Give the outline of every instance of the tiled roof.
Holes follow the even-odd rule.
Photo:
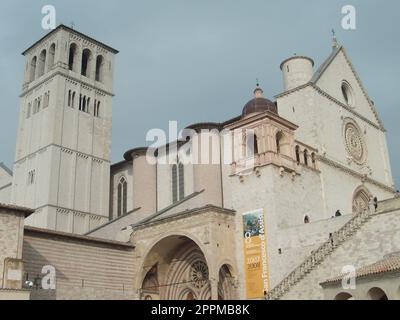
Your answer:
[[[400,271],[400,253],[395,253],[385,257],[385,258],[373,264],[366,266],[360,268],[356,270],[356,278],[358,279],[390,272]],[[342,281],[345,275],[341,274],[320,284],[323,285],[327,285],[336,283]]]

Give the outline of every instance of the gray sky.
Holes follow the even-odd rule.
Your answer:
[[[116,60],[112,155],[114,162],[121,160],[124,152],[133,147],[145,145],[145,133],[152,128],[167,128],[169,120],[177,120],[180,127],[203,121],[222,121],[239,114],[245,104],[250,98],[258,77],[266,95],[271,98],[282,91],[282,79],[279,68],[280,62],[294,53],[311,56],[319,66],[331,51],[331,29],[336,28],[338,39],[346,48],[371,97],[375,102],[387,129],[393,171],[398,187],[400,183],[400,128],[398,124],[400,117],[399,91],[400,67],[398,60],[400,48],[399,25],[400,0],[361,0],[357,1],[315,0],[296,1],[292,0],[269,1],[265,0],[144,0],[138,1],[72,0],[54,1],[2,0],[0,4],[0,75],[1,101],[0,136],[0,160],[12,167],[14,156],[20,94],[24,62],[21,52],[46,33],[41,29],[42,5],[51,4],[57,8],[57,23],[70,25],[72,20],[77,30],[108,44],[121,51]],[[341,7],[349,3],[357,8],[357,31],[346,31],[341,28]]]

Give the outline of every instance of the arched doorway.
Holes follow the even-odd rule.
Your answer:
[[[353,198],[352,206],[353,214],[356,214],[362,211],[368,210],[369,208],[370,201],[372,197],[372,196],[368,189],[367,189],[363,186],[362,186],[358,188],[354,191]]]
[[[337,294],[334,299],[335,300],[354,300],[353,296],[351,294],[344,292]]]
[[[158,264],[155,264],[147,273],[143,281],[142,286],[142,297],[146,300],[158,300],[160,296],[159,288],[158,275]]]
[[[209,300],[211,297],[211,288],[209,278],[209,268],[205,257],[199,246],[191,239],[185,236],[180,236],[169,236],[163,239],[154,245],[147,255],[144,262],[141,273],[142,280],[141,285],[141,300],[148,294],[152,294],[148,289],[153,289],[153,298],[163,300]],[[156,270],[153,266],[157,266]]]
[[[388,300],[388,298],[385,292],[380,288],[376,287],[369,290],[367,295],[370,300]]]
[[[232,271],[232,267],[226,264],[225,264],[220,268],[219,272],[218,293],[218,299],[221,300],[233,300],[234,298],[233,276]]]

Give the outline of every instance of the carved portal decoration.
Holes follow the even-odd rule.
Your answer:
[[[209,273],[208,268],[206,263],[202,261],[197,261],[192,264],[190,273],[190,277],[192,282],[195,287],[199,289],[203,287],[208,283]]]

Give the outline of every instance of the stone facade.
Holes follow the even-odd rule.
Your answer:
[[[326,294],[320,284],[325,281],[342,273],[342,268],[346,266],[353,266],[357,268],[371,264],[384,258],[384,256],[400,251],[399,243],[400,209],[399,211],[400,203],[399,199],[385,201],[380,205],[380,209],[377,213],[373,213],[370,219],[353,235],[349,239],[339,246],[317,266],[299,282],[287,293],[281,299],[293,299],[297,300],[308,299],[314,300],[321,299],[334,299],[333,292],[339,293],[347,290],[328,289]],[[348,291],[358,299],[367,299],[366,295],[368,291],[365,287],[373,288],[375,285],[369,281],[360,280],[360,288]],[[389,299],[400,299],[397,295],[398,291],[391,289]]]
[[[134,297],[133,282],[135,274],[134,264],[135,256],[132,245],[128,244],[50,231],[30,227],[26,227],[23,248],[23,257],[25,265],[25,278],[33,282],[40,282],[45,275],[41,269],[46,266],[54,266],[56,270],[55,279],[56,290],[43,290],[41,286],[32,288],[31,299],[86,300],[90,299],[99,300],[103,299],[112,300],[132,299]]]
[[[325,296],[318,284],[350,262],[357,267],[397,250],[397,231],[400,203],[390,199],[395,195],[384,126],[344,48],[336,43],[326,61],[315,71],[312,59],[301,56],[290,57],[281,64],[284,87],[274,102],[265,98],[258,84],[253,97],[243,108],[242,115],[221,123],[198,123],[187,127],[183,138],[163,146],[130,149],[124,155],[124,160],[110,166],[114,57],[117,51],[68,27],[60,26],[25,51],[26,62],[12,188],[12,202],[33,208],[36,212],[26,220],[23,254],[25,274],[35,285],[31,298],[39,299],[246,299],[246,272],[245,267],[243,213],[261,209],[264,213],[270,298],[321,299]],[[43,265],[57,268],[56,290],[46,290],[38,285]],[[340,247],[330,248],[331,235],[341,234],[349,228],[356,233],[353,238],[341,239]],[[379,212],[371,217],[361,215],[370,211],[372,202],[379,203]],[[0,186],[9,180],[0,170]],[[147,157],[151,154],[155,156],[153,164]]]
[[[0,274],[2,275],[0,278],[0,299],[11,299],[15,298],[22,299],[29,299],[29,292],[23,291],[22,289],[23,273],[23,261],[22,244],[24,233],[24,219],[34,212],[29,209],[22,208],[14,206],[0,204]]]
[[[109,213],[109,200],[111,132],[114,56],[117,51],[69,28],[61,25],[36,43],[24,52],[26,63],[22,93],[13,182],[12,202],[35,209],[35,213],[27,221],[28,225],[81,234],[108,221]]]
[[[12,178],[12,174],[11,170],[6,167],[3,163],[0,163],[0,203],[10,203],[11,198]]]

